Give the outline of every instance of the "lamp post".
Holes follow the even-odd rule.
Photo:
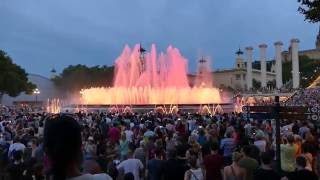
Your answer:
[[[35,94],[35,99],[36,97],[35,102],[37,106],[38,98],[38,94],[40,94],[40,91],[37,87],[35,90],[34,88],[33,94]]]

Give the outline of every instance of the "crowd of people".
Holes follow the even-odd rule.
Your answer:
[[[241,114],[229,113],[213,115],[183,112],[168,114],[155,112],[129,113],[85,112],[52,114],[40,113],[33,113],[21,108],[13,107],[1,107],[0,112],[0,170],[1,178],[16,180],[68,179],[77,180],[101,179],[148,180],[262,180],[271,179],[275,180],[318,179],[319,169],[319,137],[313,122],[303,121],[281,121],[281,169],[277,169],[275,157],[275,128],[273,120],[254,120],[243,119]]]
[[[320,104],[320,88],[311,88],[307,89],[302,89],[296,92],[286,103],[286,105],[293,106],[301,106],[299,105],[308,106],[319,106]]]

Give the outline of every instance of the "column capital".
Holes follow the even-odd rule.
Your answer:
[[[276,46],[282,46],[284,44],[280,41],[278,41],[273,44]]]
[[[246,47],[245,50],[250,51],[254,50],[253,49],[253,47],[249,46],[250,47]]]
[[[299,39],[295,38],[293,38],[292,40],[291,38],[291,43],[299,43],[300,42]]]
[[[260,43],[259,48],[267,48],[267,44],[261,44]]]

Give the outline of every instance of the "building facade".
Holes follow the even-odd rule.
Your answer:
[[[39,92],[36,94],[26,95],[28,94],[22,93],[16,97],[9,97],[9,96],[5,94],[1,102],[5,105],[24,104],[30,104],[45,105],[49,98],[50,99],[57,98],[59,94],[59,93],[53,82],[50,79],[40,75],[34,74],[29,74],[28,77],[29,81],[36,85]]]
[[[258,82],[262,83],[262,78],[261,65],[259,61],[255,61],[251,63],[251,68],[252,66],[251,73],[252,74],[248,73],[247,68],[248,63],[244,61],[243,56],[242,58],[243,52],[239,49],[236,53],[237,55],[234,67],[230,69],[218,70],[212,72],[213,82],[213,83],[215,87],[224,88],[231,88],[235,90],[246,90],[248,87],[247,77],[248,75],[252,77],[252,81]],[[273,88],[270,86],[275,86],[270,84],[275,82],[276,77],[275,70],[275,61],[273,60],[271,61],[266,61],[266,80],[267,88]],[[253,82],[250,83],[253,84]]]

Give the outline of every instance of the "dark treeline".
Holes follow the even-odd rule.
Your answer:
[[[54,78],[53,79],[54,82],[57,87],[61,90],[65,92],[71,92],[78,91],[84,88],[93,87],[105,87],[112,86],[113,81],[114,67],[112,66],[97,66],[89,67],[85,65],[79,65],[81,64],[77,65],[71,65],[64,69],[62,73]]]

